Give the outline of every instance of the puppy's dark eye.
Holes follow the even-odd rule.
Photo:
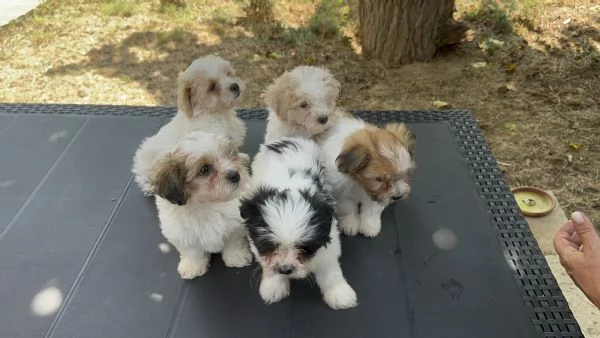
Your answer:
[[[314,245],[304,245],[297,248],[299,252],[301,259],[309,259],[313,257],[316,253],[316,251],[321,247]]]
[[[198,173],[200,175],[204,176],[208,175],[211,171],[212,169],[210,165],[205,165],[201,167]]]
[[[375,179],[377,180],[375,181],[382,182],[384,181],[384,178],[382,177],[376,177]]]
[[[300,103],[299,107],[304,109],[309,107],[309,104],[306,102],[304,101]]]
[[[216,83],[212,82],[211,82],[209,86],[209,91],[211,92],[215,91],[216,87]]]

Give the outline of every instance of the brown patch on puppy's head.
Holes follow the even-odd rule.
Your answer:
[[[177,205],[183,205],[193,202],[224,202],[235,198],[246,186],[249,180],[247,161],[247,156],[241,156],[230,138],[209,133],[201,132],[192,132],[184,139],[169,153],[160,158],[154,166],[151,176],[152,184],[154,188],[153,193]]]
[[[317,135],[328,129],[337,120],[336,109],[336,103],[341,88],[340,84],[327,69],[310,66],[300,66],[284,73],[268,86],[262,96],[267,106],[274,111],[280,120],[302,128],[310,135]]]
[[[194,60],[187,69],[178,76],[178,106],[180,110],[190,118],[202,112],[207,113],[217,113],[230,110],[237,102],[243,90],[243,84],[239,79],[235,77],[233,68],[229,62],[213,55],[210,55]]]
[[[154,168],[153,178],[154,184],[154,189],[153,193],[163,198],[176,205],[185,205],[187,201],[187,194],[185,189],[187,172],[185,166],[185,162],[172,155],[168,155],[167,157],[157,163]]]
[[[412,157],[416,141],[416,136],[408,129],[404,123],[390,123],[385,126],[385,130],[389,131],[399,139],[402,144],[406,147]]]
[[[336,160],[339,171],[348,175],[362,186],[373,199],[382,202],[388,202],[407,197],[411,190],[409,179],[414,166],[412,158],[412,150],[414,146],[414,137],[404,124],[392,124],[383,129],[370,125],[351,134],[345,140],[342,149]]]

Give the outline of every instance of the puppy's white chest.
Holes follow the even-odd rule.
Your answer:
[[[179,244],[185,246],[200,246],[204,251],[213,253],[222,252],[226,240],[236,228],[241,227],[241,220],[239,215],[235,211],[239,209],[234,203],[228,203],[215,208],[181,208],[173,207],[172,212],[160,212],[161,224],[161,229],[164,236],[176,245]]]

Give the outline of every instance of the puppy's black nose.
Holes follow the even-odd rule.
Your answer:
[[[281,274],[287,275],[291,274],[294,270],[294,268],[290,265],[282,265],[278,267],[278,272]]]
[[[391,198],[394,200],[399,200],[403,198],[403,194],[398,194],[400,195],[396,195]]]
[[[230,91],[237,93],[240,91],[240,88],[238,84],[236,83],[234,83],[229,87]]]
[[[324,115],[318,117],[318,122],[321,124],[326,124],[328,120],[328,117]]]
[[[240,180],[240,174],[236,171],[229,171],[226,175],[226,179],[233,183],[238,183]]]

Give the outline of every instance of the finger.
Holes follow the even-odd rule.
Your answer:
[[[575,227],[572,221],[570,220],[568,220],[560,227],[558,231],[561,232],[563,232],[569,235],[572,235],[574,232],[575,234]]]
[[[592,223],[583,213],[579,212],[574,212],[571,217],[575,230],[579,236],[583,244],[590,244],[600,242],[600,238],[597,233]]]
[[[569,234],[569,232],[559,230],[555,236],[553,243],[554,247],[556,251],[561,257],[565,257],[570,254],[578,252],[580,245],[573,242],[571,239],[572,234]],[[568,227],[568,223],[571,223],[571,221],[569,221],[564,225]],[[572,223],[571,225],[572,228]]]
[[[575,244],[567,239],[563,238],[555,238],[553,243],[555,249],[559,256],[561,256],[565,257],[574,253],[579,253],[580,246]]]
[[[570,237],[570,241],[576,245],[581,246],[582,244],[581,238],[577,232],[574,232]]]
[[[576,234],[574,226],[572,221],[569,220],[561,227],[555,236],[555,240],[558,239],[561,241],[565,240],[563,241],[573,242],[574,235]],[[577,247],[581,245],[580,243],[574,242],[571,246]],[[579,236],[575,238],[579,239]]]

